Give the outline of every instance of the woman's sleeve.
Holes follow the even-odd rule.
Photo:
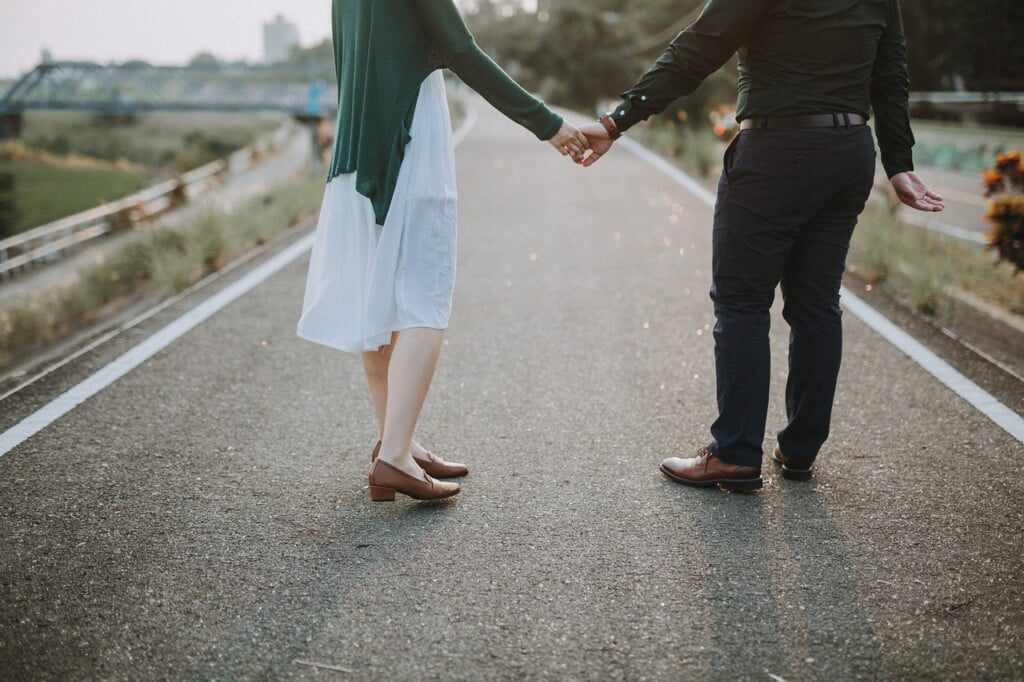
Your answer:
[[[504,115],[533,132],[541,140],[549,140],[562,126],[562,118],[553,112],[542,102],[527,92],[510,77],[485,53],[478,46],[452,0],[412,0],[422,23],[443,66],[450,69]]]

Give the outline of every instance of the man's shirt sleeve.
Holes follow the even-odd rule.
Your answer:
[[[677,35],[665,52],[634,86],[623,94],[623,103],[611,113],[620,131],[624,131],[636,123],[662,111],[677,98],[691,93],[712,73],[722,66],[746,41],[766,13],[769,0],[710,0],[695,22]]]
[[[881,152],[883,166],[889,178],[899,173],[913,170],[912,149],[915,141],[911,129],[909,115],[909,84],[905,41],[900,10],[899,0],[890,0],[889,21],[878,43],[872,75],[870,91],[870,99],[875,118],[875,130]]]

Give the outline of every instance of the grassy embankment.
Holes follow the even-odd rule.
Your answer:
[[[1024,279],[1005,263],[996,263],[995,255],[975,245],[904,223],[882,206],[869,205],[855,230],[849,257],[850,269],[873,285],[880,285],[893,297],[922,313],[942,318],[948,313],[952,298],[957,291],[966,292],[1003,309],[1024,316]]]
[[[226,156],[279,125],[281,118],[273,116],[237,116],[217,114],[153,114],[132,118],[112,119],[73,112],[34,112],[27,115],[21,140],[0,144],[0,172],[13,178],[14,221],[2,229],[9,234],[15,234],[137,191],[164,177],[193,168]]]
[[[135,192],[153,183],[152,174],[139,170],[124,170],[106,166],[86,167],[76,167],[24,161],[0,161],[0,175],[10,174],[14,180],[17,220],[10,229],[10,234],[16,234]]]
[[[230,211],[209,211],[183,224],[138,230],[99,262],[90,264],[77,273],[75,280],[10,301],[0,309],[0,367],[8,366],[31,353],[53,345],[89,327],[108,320],[132,304],[147,299],[158,300],[179,292],[260,244],[264,243],[298,223],[316,208],[322,195],[323,182],[320,171],[312,171],[299,178],[284,182],[273,190]]]

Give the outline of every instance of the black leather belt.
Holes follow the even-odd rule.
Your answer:
[[[847,127],[865,125],[868,120],[863,116],[852,113],[836,113],[832,114],[801,115],[795,116],[760,116],[743,120],[740,124],[740,130],[760,129],[813,128]]]

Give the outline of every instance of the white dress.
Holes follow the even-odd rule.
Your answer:
[[[383,227],[377,225],[370,200],[356,191],[355,173],[338,176],[327,183],[312,249],[302,313],[297,332],[301,338],[351,353],[373,351],[390,342],[392,332],[413,328],[447,329],[450,316],[456,269],[457,198],[452,133],[443,75],[438,69],[421,84],[410,133],[393,198]]]

